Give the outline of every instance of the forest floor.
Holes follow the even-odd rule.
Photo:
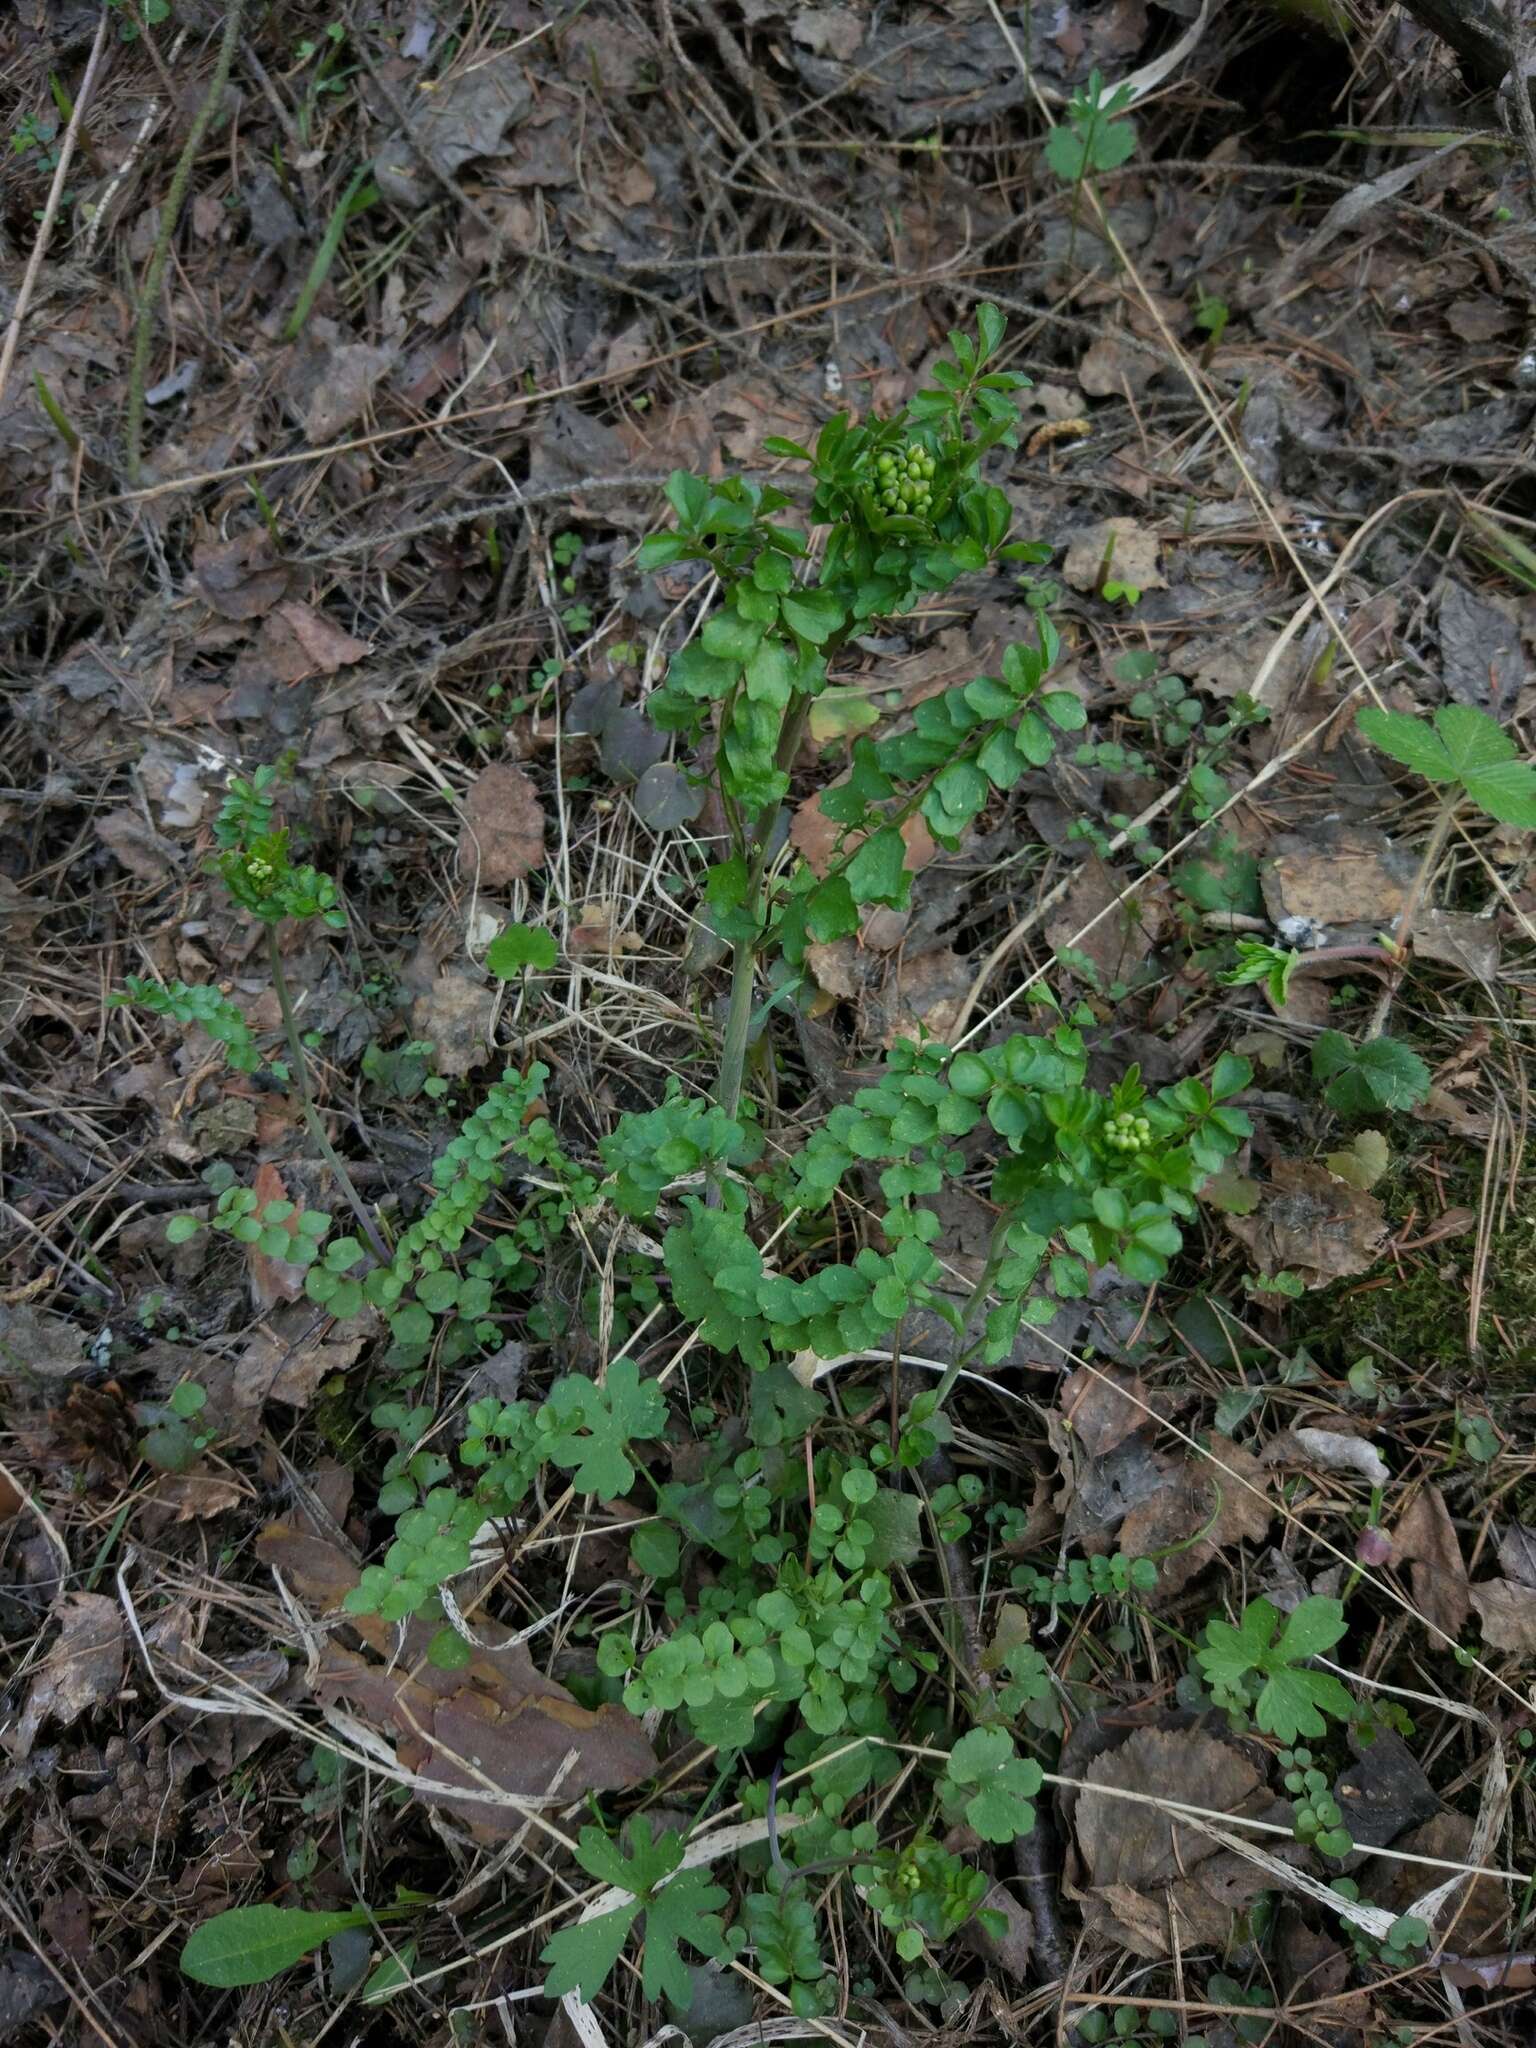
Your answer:
[[[0,2044],[955,2041],[1536,2044],[1536,1179],[1528,1154],[1536,965],[1531,832],[1367,742],[1356,713],[1485,712],[1528,754],[1536,727],[1536,147],[1407,14],[1353,0],[1281,12],[1241,0],[796,6],[793,0],[591,0],[588,5],[16,0],[3,66],[0,502],[0,1833]],[[900,1357],[862,1352],[767,1383],[724,1344],[693,1343],[653,1237],[595,1196],[493,1334],[405,1370],[374,1305],[328,1315],[294,1263],[208,1230],[166,1233],[233,1185],[330,1212],[346,1205],[306,1117],[261,929],[209,871],[228,780],[277,763],[279,812],[344,915],[274,927],[323,1129],[386,1233],[420,1214],[438,1157],[505,1067],[528,1068],[565,1159],[593,1172],[618,1116],[711,1090],[729,973],[703,880],[731,825],[707,781],[714,741],[656,728],[645,706],[711,602],[701,563],[640,569],[673,470],[805,489],[773,442],[901,410],[981,303],[1001,309],[1022,424],[985,464],[1040,561],[999,563],[844,643],[791,766],[790,847],[824,859],[819,795],[853,758],[1053,620],[1082,729],[944,844],[910,821],[910,902],[814,946],[752,1047],[746,1093],[772,1148],[802,1144],[905,1044],[986,1047],[1049,1028],[1047,988],[1084,1033],[1090,1086],[1171,1089],[1237,1055],[1248,1127],[1154,1289],[1099,1282],[958,1385],[934,1540],[895,1553],[886,1583],[906,1675],[868,1720],[885,1761],[834,1780],[809,1735],[704,1747],[658,1705],[636,1721],[593,1645],[616,1620],[665,1627],[734,1581],[724,1558],[645,1542],[623,1489],[546,1474],[454,1597],[479,1618],[462,1651],[339,1604],[388,1544],[402,1457],[454,1452],[467,1416],[630,1356],[666,1381],[666,1432],[630,1448],[647,1500],[706,1494],[728,1519],[747,1444],[790,1522],[872,1445],[897,1451]],[[679,1832],[712,1879],[649,1903],[645,1949],[584,1995],[548,1996],[544,1945],[594,1899],[572,1840],[635,1817]],[[1284,1719],[1214,1684],[1208,1625],[1268,1613],[1348,1616],[1325,1642],[1354,1704],[1299,1760]],[[930,1766],[1010,1698],[1008,1745],[1050,1772],[1029,1851]],[[194,1928],[256,1904],[313,1933],[257,1983],[200,1982],[179,1961]],[[974,1284],[992,1223],[977,1146],[935,1207],[946,1269]],[[130,979],[222,991],[260,1057],[178,1015],[117,1000]],[[1060,174],[1091,75],[1134,87],[1082,188]],[[844,1190],[784,1267],[883,1242],[872,1210]],[[527,1152],[477,1225],[495,1237],[550,1183]],[[553,940],[509,980],[485,963],[509,919]],[[787,1911],[771,1877],[793,1822],[818,1846]],[[996,1923],[912,1899],[980,1872]],[[1289,973],[1234,980],[1247,944],[1300,953]],[[905,1348],[930,1368],[946,1332],[933,1317]]]

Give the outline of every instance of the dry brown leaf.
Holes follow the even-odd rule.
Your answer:
[[[294,684],[315,674],[333,675],[342,667],[354,664],[371,652],[370,644],[357,639],[306,604],[298,602],[280,603],[264,621],[258,649],[275,682]]]
[[[242,1497],[241,1488],[234,1482],[211,1475],[191,1473],[162,1473],[143,1499],[142,1507],[168,1524],[208,1518],[225,1512],[237,1505]]]
[[[1509,1926],[1510,1895],[1498,1878],[1477,1876],[1455,1891],[1437,1921],[1449,1944],[1462,1954],[1487,1952],[1503,1939]],[[1459,1864],[1474,1860],[1471,1854],[1474,1825],[1471,1815],[1445,1808],[1393,1844],[1406,1854]],[[1426,1870],[1422,1863],[1380,1859],[1371,1895],[1393,1910],[1404,1912],[1441,1873]]]
[[[1513,1524],[1506,1530],[1500,1540],[1498,1551],[1499,1563],[1509,1578],[1524,1586],[1536,1588],[1536,1531],[1519,1524]]]
[[[303,1293],[305,1268],[302,1262],[270,1257],[253,1243],[247,1249],[252,1301],[259,1314],[266,1316],[280,1302],[293,1302]],[[251,1188],[257,1198],[259,1212],[269,1202],[288,1199],[288,1191],[276,1165],[264,1160],[256,1169]],[[300,1210],[298,1204],[282,1226],[291,1239],[296,1236]]]
[[[1457,1640],[1471,1610],[1467,1575],[1454,1525],[1439,1488],[1427,1483],[1418,1490],[1392,1533],[1395,1552],[1412,1560],[1410,1582],[1414,1603],[1426,1619]]]
[[[572,954],[595,954],[605,956],[642,950],[645,942],[639,934],[623,924],[623,907],[610,899],[596,899],[583,905],[569,932],[566,949]]]
[[[1454,967],[1471,979],[1489,983],[1497,979],[1501,964],[1501,941],[1493,919],[1471,913],[1446,911],[1433,906],[1420,910],[1413,927],[1412,948],[1415,957]]]
[[[1146,1390],[1138,1375],[1113,1367],[1093,1369],[1081,1366],[1063,1382],[1060,1393],[1060,1411],[1090,1456],[1102,1456],[1146,1423]]]
[[[1069,585],[1078,591],[1091,592],[1098,589],[1102,575],[1115,582],[1131,585],[1142,591],[1168,587],[1159,565],[1159,541],[1155,532],[1128,516],[1105,519],[1077,536],[1070,545],[1061,573]],[[1104,571],[1104,556],[1113,538],[1113,553],[1109,568]]]
[[[121,808],[98,815],[95,820],[95,830],[98,837],[125,869],[144,882],[158,886],[169,879],[179,860],[176,848],[156,833],[144,817],[133,809]]]
[[[1328,823],[1311,834],[1281,834],[1260,875],[1265,905],[1274,920],[1300,919],[1315,927],[1347,929],[1357,924],[1374,930],[1390,923],[1402,909],[1416,870],[1415,857],[1375,827]]]
[[[495,1005],[495,992],[456,969],[442,974],[430,990],[415,1000],[411,1011],[413,1037],[431,1041],[438,1073],[450,1078],[462,1078],[489,1058],[489,1037]]]
[[[122,1689],[125,1666],[122,1612],[116,1600],[101,1594],[79,1592],[66,1595],[61,1606],[61,1632],[34,1677],[16,1726],[2,1738],[13,1757],[28,1757],[41,1727],[49,1721],[68,1726],[91,1708],[116,1698]]]
[[[942,1043],[949,1042],[974,978],[972,969],[960,955],[945,947],[902,959],[888,994],[892,999],[884,1005],[882,1040],[888,1047],[900,1038],[917,1039],[922,1030]]]
[[[301,419],[308,444],[315,448],[339,436],[363,417],[379,382],[396,360],[392,348],[363,343],[350,343],[315,352],[309,366],[296,381],[296,390],[309,389]]]
[[[1137,881],[1130,874],[1108,865],[1094,852],[1083,863],[1044,930],[1047,943],[1057,952],[1070,948],[1091,960],[1104,989],[1116,982],[1126,982],[1151,954],[1154,941],[1146,906],[1156,894],[1156,885]]]
[[[1179,1461],[1169,1482],[1129,1510],[1119,1528],[1117,1546],[1130,1556],[1145,1556],[1179,1545],[1159,1561],[1159,1578],[1153,1601],[1167,1600],[1183,1589],[1224,1550],[1244,1540],[1260,1542],[1267,1536],[1272,1515],[1269,1498],[1270,1476],[1255,1457],[1215,1431],[1209,1440],[1213,1460],[1195,1456]]]
[[[421,1639],[391,1670],[328,1642],[316,1684],[323,1695],[344,1697],[378,1726],[394,1734],[400,1761],[406,1768],[452,1786],[539,1799],[558,1786],[561,1800],[578,1800],[589,1791],[621,1791],[654,1775],[657,1761],[640,1723],[620,1705],[606,1704],[593,1713],[536,1669],[526,1647],[513,1643],[477,1650],[468,1665],[451,1673],[439,1671],[422,1658],[427,1634],[417,1626]],[[482,1839],[504,1839],[521,1831],[527,1820],[515,1805],[437,1795],[423,1795],[457,1815]],[[497,1631],[481,1618],[475,1630],[481,1639]]]
[[[481,772],[467,793],[458,851],[459,872],[485,889],[498,889],[523,878],[543,864],[545,817],[535,785],[523,770],[512,763],[496,763]]]
[[[1272,1883],[1268,1876],[1162,1809],[1085,1791],[1078,1795],[1072,1820],[1091,1887],[1084,1900],[1085,1916],[1094,1928],[1148,1958],[1161,1958],[1173,1949],[1171,1920],[1182,1943],[1226,1939],[1234,1909]],[[1194,1729],[1165,1730],[1139,1728],[1121,1746],[1095,1758],[1084,1773],[1087,1786],[1115,1788],[1244,1817],[1266,1817],[1275,1803],[1256,1764],[1234,1746]]]
[[[1517,1654],[1536,1653],[1536,1589],[1507,1579],[1498,1579],[1470,1586],[1469,1597],[1479,1616],[1483,1641],[1489,1647]]]
[[[345,1597],[360,1580],[360,1565],[336,1544],[283,1520],[262,1528],[256,1540],[257,1554],[264,1563],[278,1572],[306,1606],[322,1617],[339,1610]],[[352,1617],[359,1633],[369,1640],[386,1641],[384,1626],[371,1616]]]
[[[228,542],[204,543],[194,547],[192,560],[196,582],[210,608],[222,618],[241,621],[262,617],[287,594],[291,574],[290,565],[278,558],[266,529],[258,526]]]
[[[1120,334],[1110,331],[1099,336],[1086,351],[1075,375],[1083,392],[1092,397],[1125,397],[1128,389],[1133,396],[1143,392],[1160,366],[1158,357],[1147,349],[1135,346]],[[1117,542],[1114,569],[1120,567],[1120,547]]]
[[[1375,1263],[1387,1235],[1383,1207],[1371,1194],[1348,1186],[1317,1162],[1275,1158],[1270,1165],[1270,1181],[1257,1212],[1249,1217],[1226,1216],[1226,1228],[1248,1248],[1261,1272],[1270,1276],[1282,1270],[1298,1272],[1308,1288],[1319,1288],[1334,1279],[1366,1272]]]

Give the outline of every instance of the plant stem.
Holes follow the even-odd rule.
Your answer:
[[[1396,991],[1409,960],[1413,929],[1436,865],[1445,846],[1463,790],[1460,784],[1454,784],[1442,803],[1423,855],[1399,917],[1394,942],[1399,951],[1397,971],[1387,982],[1365,1035],[1367,1043],[1381,1036],[1385,1030]]]
[[[1006,1256],[1006,1234],[1015,1218],[1005,1210],[994,1225],[983,1270],[974,1287],[963,1311],[962,1332],[988,1293]],[[935,1412],[943,1405],[969,1359],[982,1347],[985,1331],[960,1353],[946,1369],[935,1390]]]
[[[276,928],[268,923],[266,931],[268,965],[279,1002],[287,1042],[300,1092],[302,1111],[311,1135],[337,1178],[375,1256],[386,1266],[391,1262],[391,1255],[384,1242],[373,1216],[362,1199],[344,1163],[334,1149],[314,1101],[310,1085],[306,1052],[299,1031],[277,941]]]
[[[776,806],[768,807],[753,820],[744,849],[750,862],[746,906],[754,918],[754,935],[735,941],[732,952],[730,990],[715,1099],[728,1116],[735,1117],[740,1103],[750,1028],[756,961],[764,927],[760,899]],[[777,766],[787,771],[798,750],[809,715],[811,699],[802,695],[797,699],[782,729],[776,755]]]
[[[171,241],[201,143],[223,97],[238,42],[245,0],[227,0],[223,32],[209,89],[191,124],[162,209],[156,240],[138,307],[133,354],[130,364],[125,425],[128,479],[132,486],[140,482],[146,379],[153,314],[165,271]]]

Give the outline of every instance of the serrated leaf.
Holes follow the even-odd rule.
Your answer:
[[[598,1995],[622,1952],[630,1930],[640,1912],[640,1901],[634,1900],[627,1905],[555,1933],[541,1952],[541,1960],[551,1966],[544,1988],[547,1997],[556,1998],[575,1992],[587,2002]]]
[[[547,970],[555,966],[558,955],[555,939],[548,931],[514,922],[510,924],[492,941],[485,954],[485,967],[500,980],[509,980],[527,968]]]
[[[1339,1721],[1348,1721],[1354,1713],[1354,1703],[1347,1689],[1331,1674],[1303,1668],[1289,1668],[1272,1673],[1259,1695],[1254,1710],[1258,1726],[1288,1745],[1302,1735],[1318,1737],[1328,1732],[1325,1714]]]
[[[666,1427],[665,1397],[653,1381],[642,1382],[635,1360],[615,1358],[601,1387],[577,1374],[555,1382],[545,1407],[539,1411],[540,1424],[552,1430],[547,1445],[549,1458],[572,1474],[572,1484],[578,1491],[610,1498],[623,1497],[634,1482],[635,1466],[624,1452],[631,1440],[658,1437]]]
[[[1367,708],[1359,714],[1359,729],[1374,746],[1434,783],[1461,782],[1472,800],[1488,815],[1500,821],[1524,827],[1536,827],[1536,767],[1519,759],[1514,741],[1492,717],[1473,706],[1452,703],[1436,710],[1433,723],[1402,713]]]
[[[719,1911],[730,1895],[701,1868],[683,1869],[649,1900],[645,1914],[645,1946],[642,1964],[642,1986],[646,1996],[654,2001],[666,1997],[686,2012],[692,1996],[692,1975],[679,1954],[679,1942],[684,1942],[708,1959],[722,1954],[726,1943]]]

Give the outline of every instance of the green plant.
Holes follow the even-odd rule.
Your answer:
[[[663,1721],[668,1744],[702,1743],[770,1839],[741,1852],[750,1887],[733,1935],[722,1926],[726,1889],[687,1864],[680,1834],[583,1828],[577,1861],[618,1895],[548,1941],[549,1990],[595,1995],[637,1932],[646,1994],[687,1997],[679,1941],[710,1957],[747,1943],[799,2013],[821,2011],[835,1989],[816,1934],[820,1872],[850,1886],[909,1965],[908,1996],[948,2000],[955,1986],[931,1951],[981,1910],[991,1874],[931,1837],[935,1811],[998,1846],[1030,1832],[1043,1771],[1030,1748],[1059,1739],[1072,1697],[1030,1641],[1024,1602],[987,1651],[986,1681],[952,1689],[901,1578],[971,1539],[987,1503],[987,1481],[972,1470],[929,1483],[922,1466],[952,1435],[946,1406],[970,1361],[1005,1361],[1025,1323],[1047,1324],[1111,1270],[1141,1288],[1162,1280],[1198,1213],[1201,1191],[1250,1133],[1233,1100],[1252,1076],[1241,1058],[1154,1091],[1133,1067],[1105,1086],[1089,1079],[1088,1009],[1067,1014],[1042,994],[1040,1028],[961,1050],[898,1038],[863,1088],[771,1154],[744,1076],[760,980],[770,1002],[793,1000],[810,945],[857,932],[864,909],[907,902],[905,822],[917,815],[947,848],[1084,720],[1077,698],[1045,687],[1057,640],[1042,614],[1036,643],[916,708],[907,730],[851,740],[845,774],[819,797],[837,838],[819,872],[779,849],[778,810],[830,653],[992,562],[1039,558],[1009,539],[1008,500],[979,476],[987,450],[1013,437],[1016,378],[998,368],[1002,319],[987,307],[898,419],[828,422],[813,451],[774,446],[812,469],[809,520],[828,536],[816,559],[782,492],[737,479],[672,478],[677,529],[645,543],[648,566],[698,560],[717,574],[722,600],[652,700],[663,725],[719,741],[713,773],[731,843],[703,878],[708,915],[732,954],[727,1023],[712,1100],[676,1076],[572,1157],[544,1110],[545,1066],[507,1066],[434,1161],[426,1205],[381,1222],[358,1198],[359,1233],[218,1178],[211,1228],[304,1268],[306,1297],[335,1317],[375,1310],[387,1333],[362,1408],[386,1440],[376,1505],[394,1529],[345,1601],[350,1613],[426,1622],[430,1662],[453,1670],[469,1657],[451,1590],[493,1528],[538,1504],[623,1502],[630,1575],[604,1588],[571,1628],[596,1648],[579,1697]],[[295,1072],[308,1103],[308,1071],[276,937],[281,921],[348,922],[332,883],[298,858],[276,811],[279,778],[264,772],[232,786],[215,828],[216,872],[264,931]],[[625,1322],[660,1315],[710,1362],[680,1403],[627,1352],[588,1372],[557,1369],[511,1401],[475,1392],[449,1425],[435,1404],[438,1383],[513,1338],[553,1339],[585,1311],[610,1347]],[[851,1420],[810,1383],[807,1362],[896,1347],[918,1307],[949,1329],[945,1371],[893,1415]],[[1156,1583],[1156,1561],[1113,1555],[1029,1578],[1034,1599],[1122,1609]],[[991,1207],[992,1238],[968,1296],[952,1294],[940,1252],[942,1197],[962,1176]],[[926,1808],[898,1830],[850,1809],[898,1777],[914,1711],[925,1747]],[[486,966],[502,979],[554,967],[552,935],[515,924],[492,940]],[[415,1041],[369,1067],[378,1086],[410,1070],[426,1088],[423,1048]],[[593,1235],[615,1249],[593,1285]]]
[[[979,466],[991,447],[1016,445],[1016,391],[1027,379],[990,367],[1003,344],[1004,322],[996,307],[982,306],[976,339],[959,332],[901,415],[854,425],[841,413],[825,424],[813,450],[774,436],[766,452],[808,465],[813,478],[809,517],[829,530],[813,575],[805,531],[778,517],[792,506],[782,489],[728,477],[716,483],[677,471],[666,488],[678,527],[643,543],[642,568],[703,561],[719,579],[723,601],[694,642],[673,658],[650,712],[660,727],[700,735],[712,707],[718,707],[717,781],[732,850],[707,876],[706,895],[716,932],[732,949],[732,985],[717,1099],[729,1114],[737,1109],[750,1025],[755,964],[772,946],[797,968],[808,944],[852,935],[866,906],[903,907],[909,886],[901,824],[919,809],[938,842],[952,847],[990,798],[1053,753],[1052,722],[1069,731],[1084,722],[1080,704],[1067,693],[1040,693],[1058,643],[1043,621],[1039,647],[1009,649],[998,678],[981,678],[918,706],[912,731],[879,744],[856,742],[850,774],[822,797],[822,811],[843,829],[830,871],[819,877],[802,863],[785,880],[770,874],[771,824],[830,659],[851,636],[990,565],[1030,551],[1007,540],[1012,515],[1004,493],[980,481]]]
[[[1453,806],[1463,795],[1491,819],[1521,827],[1536,828],[1536,766],[1519,758],[1515,743],[1490,715],[1474,707],[1456,702],[1439,707],[1431,719],[1369,707],[1358,714],[1359,730],[1375,747],[1445,790],[1445,801]]]
[[[576,1991],[588,2001],[599,1993],[637,1921],[643,1920],[645,1939],[641,1976],[644,1993],[651,2000],[667,1996],[685,2011],[691,2002],[692,1981],[678,1949],[682,1941],[706,1957],[721,1955],[726,1943],[718,1909],[729,1895],[698,1868],[682,1868],[683,1844],[677,1832],[668,1830],[653,1842],[649,1822],[638,1819],[630,1824],[627,1853],[598,1827],[583,1828],[576,1850],[577,1859],[592,1876],[630,1895],[626,1901],[606,1913],[583,1920],[551,1937],[541,1956],[551,1967],[545,1988],[550,1997]]]
[[[1046,162],[1056,177],[1073,188],[1073,207],[1067,261],[1073,261],[1082,186],[1125,163],[1135,151],[1138,136],[1133,121],[1117,117],[1134,100],[1131,88],[1125,84],[1106,91],[1101,74],[1095,67],[1085,85],[1075,89],[1067,106],[1065,122],[1051,129],[1046,142]]]
[[[1331,1107],[1343,1114],[1372,1114],[1380,1110],[1411,1110],[1426,1101],[1430,1087],[1430,1073],[1424,1062],[1410,1048],[1389,1037],[1379,1037],[1355,1046],[1337,1030],[1324,1030],[1313,1043],[1311,1058],[1313,1077],[1326,1083],[1323,1096]]]
[[[1334,1645],[1345,1632],[1342,1602],[1314,1595],[1302,1601],[1286,1618],[1266,1599],[1248,1604],[1237,1627],[1212,1620],[1196,1658],[1218,1704],[1240,1713],[1252,1712],[1259,1727],[1289,1745],[1300,1735],[1316,1737],[1327,1733],[1327,1717],[1348,1722],[1355,1714],[1355,1702],[1338,1677],[1313,1669],[1307,1661]]]
[[[1297,1841],[1315,1845],[1321,1853],[1333,1857],[1346,1856],[1353,1846],[1352,1838],[1342,1823],[1342,1812],[1332,1794],[1325,1774],[1315,1766],[1311,1750],[1301,1749],[1282,1749],[1279,1756],[1286,1788],[1296,1799],[1294,1829]]]

